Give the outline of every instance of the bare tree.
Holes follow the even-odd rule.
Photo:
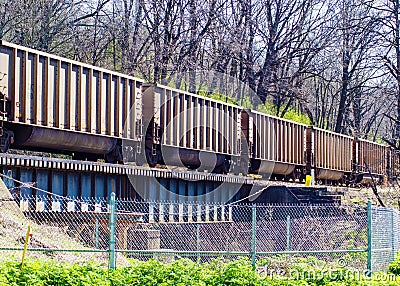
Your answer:
[[[386,3],[367,0],[212,0],[208,1],[190,0],[24,0],[7,1],[0,0],[0,37],[16,43],[69,57],[141,77],[148,81],[169,84],[195,92],[202,80],[208,84],[210,94],[216,90],[229,92],[237,101],[255,109],[260,101],[274,106],[275,114],[283,117],[292,108],[307,114],[313,124],[339,132],[371,138],[385,137],[383,130],[391,130],[391,139],[400,137],[400,93],[399,0],[391,0]],[[197,70],[207,70],[216,71],[209,80]],[[391,114],[390,103],[397,105],[396,115]],[[255,93],[243,91],[247,84]],[[239,78],[244,84],[237,84],[233,78]]]
[[[304,99],[302,92],[302,84],[310,71],[310,63],[326,44],[326,39],[328,39],[330,32],[326,25],[329,21],[329,9],[324,9],[322,2],[317,0],[287,1],[277,1],[261,0],[264,18],[258,18],[257,32],[262,41],[258,43],[257,51],[259,67],[256,72],[257,78],[257,84],[256,91],[262,102],[270,98],[276,107],[276,115],[280,116],[284,116],[289,107],[293,105],[295,101]]]
[[[6,38],[4,39],[10,40],[11,38],[10,36],[13,32],[15,26],[21,19],[21,14],[19,13],[20,9],[21,2],[20,1],[16,1],[12,2],[5,0],[0,0],[0,39]]]
[[[371,7],[378,12],[380,16],[381,32],[381,36],[382,42],[380,46],[381,53],[381,57],[386,68],[391,77],[395,87],[392,91],[395,96],[393,103],[395,107],[395,114],[393,114],[393,109],[386,113],[387,117],[390,121],[387,125],[392,129],[390,130],[391,136],[386,136],[386,141],[399,150],[400,146],[400,140],[399,142],[400,134],[400,21],[399,17],[400,9],[400,4],[399,0],[390,0],[388,1],[371,3]]]
[[[378,42],[377,37],[378,22],[371,9],[364,0],[354,1],[342,0],[338,15],[339,17],[339,39],[341,43],[341,67],[342,71],[340,85],[339,98],[339,102],[336,119],[335,128],[335,132],[346,132],[345,123],[345,118],[349,108],[357,94],[365,83],[367,81],[374,77],[374,70],[376,70],[376,63],[372,62],[374,58],[372,51]]]

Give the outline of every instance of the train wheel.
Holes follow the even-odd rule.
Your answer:
[[[0,149],[2,153],[6,153],[8,150],[10,146],[14,141],[14,133],[11,131],[4,130],[2,131],[2,135],[0,138]]]
[[[145,150],[146,156],[146,160],[150,167],[152,168],[156,166],[158,162],[158,150],[154,156],[152,150],[147,149]]]
[[[232,163],[231,160],[225,157],[224,160],[222,168],[222,173],[224,174],[228,174],[230,169],[231,163]]]
[[[114,149],[112,151],[105,155],[105,161],[108,163],[119,163],[123,162],[122,148],[120,145],[116,145]]]

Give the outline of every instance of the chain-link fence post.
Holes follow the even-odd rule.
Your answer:
[[[255,267],[256,265],[256,205],[253,205],[252,208],[252,237],[251,246],[252,262],[252,266]]]
[[[110,211],[109,220],[110,237],[109,240],[109,268],[111,269],[115,269],[115,211],[116,205],[115,194],[113,191],[110,196],[109,213]]]
[[[368,201],[367,210],[368,232],[368,246],[367,253],[368,251],[367,261],[367,265],[368,275],[371,275],[372,273],[372,206],[371,201]]]
[[[392,260],[393,262],[399,250],[399,244],[400,240],[399,237],[400,233],[399,228],[399,214],[398,210],[394,209],[392,209],[393,222],[392,227],[392,237],[393,255]]]
[[[286,250],[289,251],[290,249],[291,233],[291,220],[290,215],[287,215],[286,226]]]
[[[391,251],[390,262],[394,261],[395,254],[396,249],[395,248],[395,225],[394,214],[394,210],[392,209],[390,210],[391,214],[391,246],[392,250]]]
[[[199,255],[200,247],[200,242],[201,244],[200,237],[200,223],[197,223],[196,226],[196,245],[197,259],[197,263],[200,263],[200,253]]]
[[[98,219],[96,219],[95,224],[95,248],[98,249],[99,249],[99,224]]]

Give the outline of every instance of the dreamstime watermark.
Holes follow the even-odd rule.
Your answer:
[[[346,269],[347,263],[343,263],[344,259],[339,259],[336,266],[319,268],[318,266],[310,266],[310,269],[303,269],[294,265],[291,267],[280,268],[273,265],[258,266],[256,269],[259,274],[264,277],[268,277],[270,279],[278,279],[315,281],[329,280],[332,281],[377,281],[381,282],[400,281],[400,280],[395,274],[380,272],[372,274],[370,270],[363,270],[347,268]]]
[[[289,280],[307,280],[320,281],[326,279],[333,281],[353,280],[358,281],[395,281],[400,281],[397,276],[393,274],[380,272],[372,275],[369,270],[359,270],[338,268],[318,269],[305,270],[293,269],[285,270],[287,269],[279,269],[263,266],[257,268],[257,272],[261,275],[265,277],[269,277],[271,279],[281,279],[285,278]]]

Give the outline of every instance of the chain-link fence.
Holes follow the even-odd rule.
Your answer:
[[[369,204],[369,222],[370,228],[369,236],[370,234],[369,257],[369,267],[373,272],[378,271],[385,271],[388,267],[389,263],[393,260],[395,255],[400,249],[400,218],[399,211],[394,209],[382,207],[374,207]]]
[[[22,197],[14,201],[0,201],[1,207],[0,218],[1,222],[0,239],[3,259],[14,255],[17,259],[22,250],[27,224],[32,225],[33,235],[30,245],[29,256],[50,257],[63,261],[85,261],[92,260],[112,266],[128,264],[130,258],[145,260],[151,258],[175,259],[177,257],[187,257],[200,263],[216,257],[222,256],[228,259],[246,256],[252,259],[255,264],[267,261],[286,264],[295,258],[312,258],[360,269],[385,270],[399,248],[399,233],[400,217],[398,212],[391,209],[366,206],[309,205],[266,205],[208,204],[196,202],[151,202],[116,200],[104,200],[84,198],[75,199],[50,196]]]

